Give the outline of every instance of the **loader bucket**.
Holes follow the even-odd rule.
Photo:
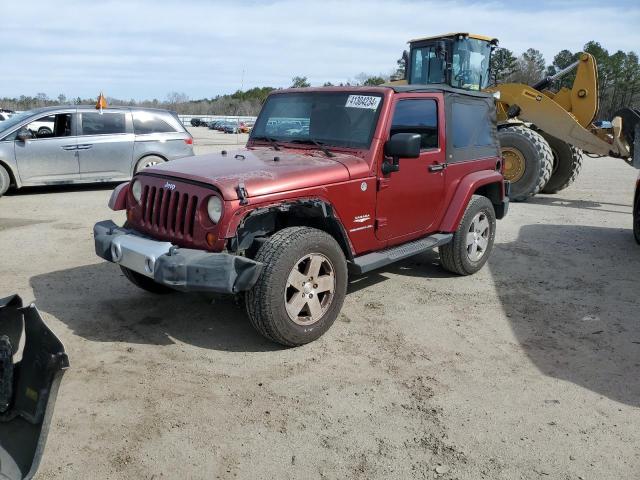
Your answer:
[[[68,358],[61,342],[47,327],[33,304],[23,308],[21,298],[16,295],[0,299],[0,480],[16,480],[31,479],[36,473],[44,448],[58,390],[63,373],[69,367]]]
[[[622,120],[622,135],[631,149],[631,164],[636,168],[640,169],[640,109],[630,108],[623,108],[614,113],[614,117],[620,117]]]

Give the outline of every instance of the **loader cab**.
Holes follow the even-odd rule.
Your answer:
[[[467,90],[482,90],[488,86],[490,77],[490,65],[491,53],[498,43],[497,39],[465,33],[456,33],[442,36],[414,39],[409,42],[410,48],[406,61],[406,79],[408,84],[445,84],[455,88]]]

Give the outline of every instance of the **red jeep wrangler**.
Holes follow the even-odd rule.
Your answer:
[[[244,293],[247,312],[254,327],[267,338],[291,347],[315,340],[331,326],[341,309],[347,288],[348,272],[361,274],[438,246],[443,268],[463,276],[478,271],[488,259],[494,241],[496,220],[505,216],[508,206],[508,183],[504,182],[497,134],[494,99],[486,93],[460,91],[446,86],[410,86],[289,89],[272,93],[263,106],[245,149],[191,157],[148,168],[114,190],[109,205],[114,210],[127,209],[127,222],[122,228],[107,220],[93,227],[97,255],[120,266],[128,279],[137,286],[157,294],[175,290]]]

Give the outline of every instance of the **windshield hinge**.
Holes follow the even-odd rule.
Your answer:
[[[238,186],[236,189],[238,196],[240,200],[240,205],[244,205],[248,204],[248,198],[247,200],[248,195],[244,182],[239,182]]]

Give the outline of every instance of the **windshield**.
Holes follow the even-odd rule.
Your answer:
[[[26,111],[16,114],[12,115],[11,117],[6,120],[0,122],[0,132],[3,132],[15,126],[34,113],[31,111]]]
[[[491,50],[491,46],[488,42],[476,39],[467,38],[465,39],[456,41],[454,44],[452,62],[452,86],[472,90],[479,90],[484,88],[488,85],[489,79],[488,73]]]
[[[374,133],[382,103],[382,95],[374,93],[338,92],[303,92],[297,93],[278,94],[270,96],[261,111],[251,134],[251,139],[270,139],[287,142],[314,143],[353,148],[368,148]]]

